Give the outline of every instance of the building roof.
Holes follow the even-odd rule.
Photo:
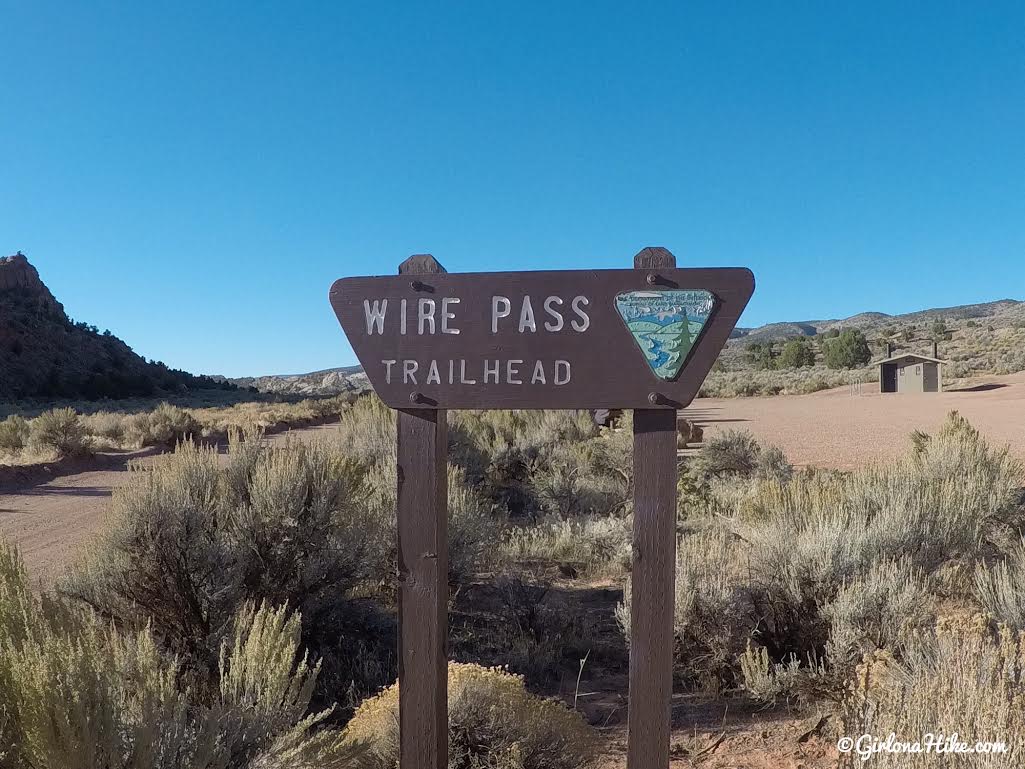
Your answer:
[[[923,361],[936,363],[942,365],[947,365],[948,362],[940,359],[912,352],[905,352],[877,361],[872,365],[880,365],[899,361],[904,359],[911,358]]]

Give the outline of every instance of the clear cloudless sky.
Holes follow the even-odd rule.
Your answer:
[[[627,266],[642,245],[668,246],[683,264],[751,266],[759,286],[742,324],[845,316],[867,310],[897,312],[1025,295],[1025,2],[831,2],[407,2],[64,2],[0,0],[0,254],[23,250],[73,318],[111,329],[144,355],[193,371],[237,375],[300,372],[355,362],[326,300],[329,284],[342,275],[392,273],[404,256],[428,250],[451,271]]]

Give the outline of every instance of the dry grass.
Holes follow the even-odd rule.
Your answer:
[[[15,413],[0,422],[0,461],[5,464],[22,465],[52,461],[61,457],[98,451],[135,450],[150,446],[173,448],[179,441],[187,439],[224,440],[231,431],[262,431],[307,425],[340,414],[351,406],[352,396],[344,395],[289,403],[285,402],[253,401],[197,408],[188,408],[164,401],[144,410],[91,410],[82,404],[51,409],[29,419]]]
[[[710,372],[701,388],[699,397],[722,398],[777,395],[802,395],[861,382],[877,382],[878,373],[875,367],[851,370],[833,370],[819,366],[812,368],[769,370],[723,370]]]

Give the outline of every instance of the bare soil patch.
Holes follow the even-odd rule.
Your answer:
[[[876,385],[865,384],[861,394],[854,394],[846,387],[805,395],[697,400],[681,414],[704,428],[706,437],[730,429],[748,430],[761,441],[779,446],[794,464],[847,469],[890,460],[907,450],[907,436],[914,430],[934,431],[950,411],[957,410],[995,444],[1009,444],[1017,455],[1025,457],[1025,372],[1002,377],[991,377],[960,386],[958,390],[934,394],[880,394]]]

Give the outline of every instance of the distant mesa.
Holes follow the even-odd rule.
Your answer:
[[[369,380],[359,365],[322,370],[305,374],[277,375],[238,378],[229,380],[241,387],[252,387],[262,392],[280,395],[309,397],[371,391]]]

